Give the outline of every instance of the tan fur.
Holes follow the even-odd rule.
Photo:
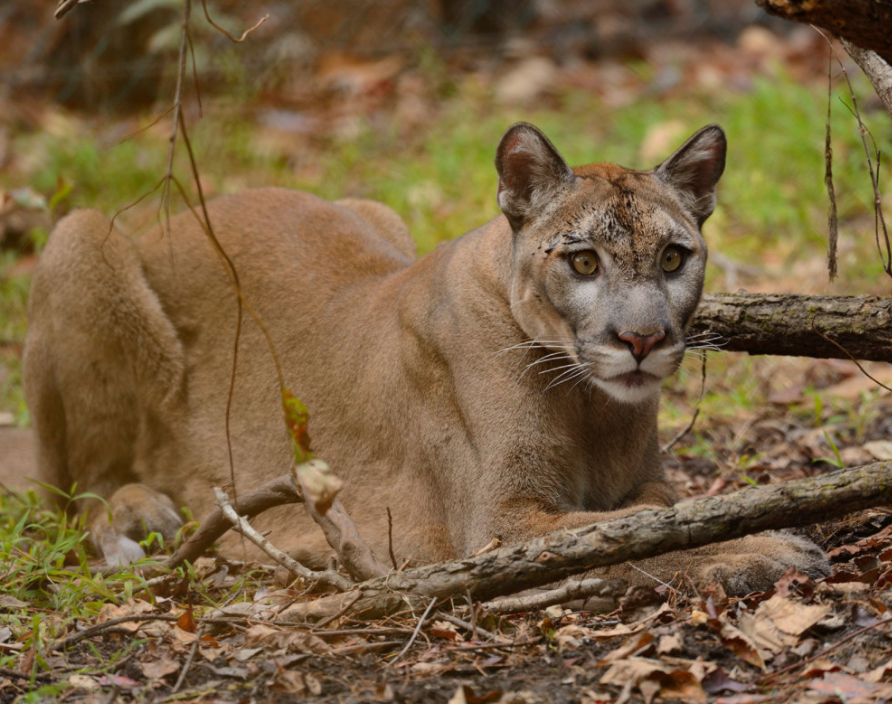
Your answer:
[[[659,464],[656,428],[659,379],[675,370],[684,348],[683,330],[699,299],[706,249],[698,227],[709,213],[721,165],[710,162],[707,189],[688,193],[689,155],[649,173],[596,164],[571,172],[535,128],[520,125],[507,133],[499,152],[500,202],[506,214],[417,260],[408,230],[396,214],[381,204],[354,200],[331,203],[304,193],[275,189],[247,191],[211,202],[210,217],[220,241],[239,271],[243,293],[267,325],[283,363],[288,387],[308,405],[314,451],[346,482],[341,498],[375,553],[385,555],[388,547],[387,508],[391,509],[396,558],[421,563],[470,554],[497,536],[509,543],[675,501]],[[111,534],[131,534],[136,515],[148,529],[171,533],[168,497],[200,517],[213,507],[212,486],[231,483],[224,425],[236,322],[236,294],[204,234],[189,212],[173,219],[170,241],[158,229],[128,240],[95,211],[77,211],[55,229],[33,279],[24,365],[25,385],[38,437],[41,479],[64,489],[95,492],[111,500],[115,524],[98,511],[93,526],[103,547]],[[238,491],[243,492],[287,471],[290,449],[282,418],[276,377],[265,340],[246,316],[239,348],[230,430]],[[778,534],[644,562],[645,571],[665,580],[678,570],[701,580],[718,578],[737,591],[768,586],[789,564],[819,574],[823,559],[811,543]],[[310,565],[324,565],[330,553],[320,532],[301,511],[282,507],[254,521],[279,546]],[[641,365],[657,375],[646,391],[597,378],[604,354],[611,369],[630,360],[626,345],[615,336],[627,329],[650,335],[658,325],[666,337]],[[602,279],[581,282],[569,270],[567,233],[585,236],[602,257]],[[669,281],[654,266],[670,229],[690,247],[688,270]],[[708,158],[724,160],[724,137],[716,127],[696,144]],[[566,364],[588,363],[592,378],[549,387]],[[624,570],[623,575],[648,582],[639,572]],[[547,355],[564,350],[570,361]],[[230,537],[223,549],[238,549]]]

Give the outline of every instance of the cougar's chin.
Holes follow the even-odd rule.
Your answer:
[[[641,370],[635,370],[605,379],[593,379],[596,385],[615,399],[624,403],[638,403],[652,398],[660,392],[662,378]]]

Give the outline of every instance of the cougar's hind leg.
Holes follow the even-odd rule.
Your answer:
[[[65,491],[91,492],[107,500],[125,485],[147,481],[134,475],[135,450],[145,412],[155,413],[175,403],[184,391],[184,362],[181,344],[155,293],[148,286],[137,254],[131,242],[110,227],[109,219],[95,211],[77,211],[61,221],[51,236],[34,274],[28,308],[29,327],[23,358],[24,385],[38,444],[38,478]],[[91,511],[93,525],[106,513],[100,501],[84,501],[78,509]],[[97,547],[116,553],[107,529]],[[116,502],[138,513],[139,502]],[[114,521],[109,528],[117,535]]]
[[[101,551],[109,564],[125,565],[146,556],[139,542],[152,533],[158,533],[167,541],[173,541],[183,522],[170,497],[142,484],[126,484],[115,491],[108,500],[108,511],[99,511],[90,525],[92,540]]]

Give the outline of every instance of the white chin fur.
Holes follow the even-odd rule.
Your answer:
[[[594,383],[613,398],[623,403],[636,404],[653,398],[660,394],[661,384],[661,380],[654,376],[653,381],[647,381],[644,383],[633,385],[619,381],[597,379],[593,379]]]

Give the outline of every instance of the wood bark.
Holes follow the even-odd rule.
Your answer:
[[[199,557],[207,550],[223,535],[232,528],[232,523],[224,514],[222,510],[218,508],[202,519],[200,528],[183,543],[163,564],[164,569],[173,569],[187,561],[192,562]],[[303,497],[298,493],[290,476],[283,475],[238,498],[237,504],[239,515],[250,518],[274,507],[286,504],[303,502]]]
[[[874,51],[892,65],[892,0],[756,0],[757,4],[771,14],[779,16],[787,20],[817,25],[863,48]]]
[[[892,117],[892,66],[874,51],[864,49],[845,39],[842,39],[842,44],[846,51],[856,62],[869,79],[888,114]]]
[[[485,600],[540,586],[595,568],[735,538],[765,530],[806,525],[892,501],[892,462],[878,462],[816,478],[746,489],[728,495],[681,503],[664,510],[647,510],[571,532],[561,531],[524,543],[500,548],[480,556],[443,562],[367,581],[349,592],[293,605],[279,616],[292,621],[316,620],[348,608],[370,619],[407,608],[424,608],[432,597],[444,599],[470,593],[476,599]]]
[[[720,335],[722,349],[757,354],[786,355],[849,359],[842,346],[855,359],[892,362],[892,298],[869,296],[821,296],[757,294],[740,293],[705,295],[688,331],[691,334],[712,333]],[[836,341],[836,346],[826,338]]]

